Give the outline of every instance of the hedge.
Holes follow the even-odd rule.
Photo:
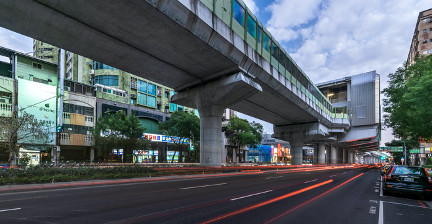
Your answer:
[[[33,167],[26,169],[12,169],[0,170],[0,185],[9,184],[20,184],[39,183],[62,182],[76,181],[83,180],[106,179],[131,178],[138,177],[146,177],[156,172],[152,169],[147,167],[131,166],[126,167],[100,168],[47,168]]]

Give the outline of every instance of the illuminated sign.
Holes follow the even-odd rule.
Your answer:
[[[181,141],[182,144],[190,144],[190,140],[188,138],[184,138],[182,139],[179,137],[174,137],[162,135],[154,134],[144,133],[143,138],[147,139],[154,142],[161,142],[176,143],[180,141]]]
[[[44,142],[40,139],[31,138],[33,139],[26,138],[20,139],[19,137],[18,143],[46,144],[55,145],[56,115],[56,87],[49,85],[22,79],[18,79],[18,107],[20,112],[19,115],[25,112],[32,115],[39,121],[47,121],[50,127],[49,132],[50,132],[48,142]]]

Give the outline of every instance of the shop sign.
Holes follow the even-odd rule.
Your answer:
[[[56,111],[56,86],[49,85],[26,80],[20,79],[18,83],[18,107],[20,112],[19,116],[24,112],[34,116],[38,121],[43,121],[47,122],[50,127],[50,131],[49,135],[48,142],[42,142],[42,140],[33,138],[32,139],[26,138],[18,138],[18,143],[44,144],[53,145],[55,144]],[[18,135],[26,135],[26,133],[19,132]]]
[[[113,154],[117,155],[118,152],[117,149],[113,149],[112,152],[113,150]]]
[[[431,148],[430,147],[426,147],[425,149],[425,153],[431,153]]]
[[[119,149],[118,151],[118,155],[123,155],[123,149]]]
[[[182,142],[180,143],[185,144],[190,144],[190,140],[188,138],[184,139],[182,139],[179,137],[174,137],[163,135],[154,134],[144,133],[143,138],[147,139],[154,142],[161,142],[176,143],[180,141],[180,138]]]

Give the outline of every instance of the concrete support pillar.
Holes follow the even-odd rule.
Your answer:
[[[317,164],[318,162],[318,158],[319,144],[313,144],[313,151],[314,149],[313,154],[313,164]]]
[[[348,162],[349,164],[353,164],[353,152],[352,151],[348,151]]]
[[[326,145],[325,150],[326,154],[326,158],[325,160],[326,162],[324,163],[329,164],[331,163],[331,149],[330,145]]]
[[[325,144],[323,143],[319,143],[318,146],[318,163],[320,164],[324,164],[325,162]]]
[[[231,105],[243,100],[258,92],[262,91],[261,87],[251,79],[240,72],[235,74],[222,78],[212,82],[185,90],[178,93],[171,97],[171,102],[190,107],[197,108],[200,116],[200,164],[203,166],[220,166],[225,163],[222,153],[224,147],[221,134],[222,130],[222,116],[225,109]]]
[[[338,162],[336,163],[342,164],[343,162],[343,150],[340,148],[338,148],[337,151],[338,156],[337,157]]]
[[[342,163],[345,164],[347,163],[347,155],[348,153],[346,149],[341,150],[343,151],[342,154],[343,154],[342,157]]]
[[[331,153],[330,154],[331,158],[330,160],[331,164],[336,164],[337,162],[337,150],[336,146],[332,145],[330,145],[330,149]]]
[[[303,133],[299,132],[297,133],[293,133],[291,134],[289,142],[291,146],[291,151],[290,149],[291,155],[291,165],[302,165],[303,159],[303,143],[304,145],[303,138]]]
[[[355,152],[352,152],[351,156],[352,158],[351,157],[352,163],[353,163],[357,162],[355,160]]]

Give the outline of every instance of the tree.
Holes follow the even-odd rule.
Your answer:
[[[239,118],[236,116],[232,116],[229,120],[228,124],[224,126],[225,134],[227,138],[230,145],[234,147],[236,152],[232,152],[232,154],[237,154],[237,156],[240,156],[240,149],[245,146],[256,147],[262,140],[262,136],[263,128],[261,124],[253,122],[251,123],[244,119]]]
[[[95,141],[95,147],[101,149],[105,155],[106,155],[114,149],[123,149],[126,156],[126,162],[131,162],[134,149],[147,149],[150,145],[150,141],[146,139],[142,138],[145,128],[140,124],[139,120],[136,116],[132,114],[128,115],[123,111],[119,111],[115,113],[107,113],[97,121],[94,129],[93,130],[93,134]]]
[[[179,111],[177,111],[171,114],[170,119],[159,123],[159,128],[165,135],[170,136],[176,146],[174,156],[178,150],[180,155],[179,157],[181,160],[183,153],[181,149],[181,145],[184,144],[185,140],[188,139],[191,141],[194,146],[194,150],[192,154],[192,159],[194,162],[198,162],[199,154],[200,128],[200,119],[195,115],[190,113]],[[171,162],[173,162],[174,158],[173,155]]]
[[[36,119],[34,115],[29,114],[23,111],[18,117],[16,112],[12,117],[0,117],[0,148],[5,151],[9,152],[9,160],[13,166],[18,164],[18,159],[19,148],[24,146],[33,145],[46,145],[53,139],[55,126],[52,127],[49,121],[41,120]]]
[[[432,112],[431,108],[432,100],[432,56],[418,57],[415,64],[407,67],[400,68],[393,74],[389,74],[389,87],[383,90],[384,95],[389,99],[384,99],[384,112],[389,113],[384,116],[384,124],[389,127],[393,128],[394,134],[402,138],[407,138],[416,140],[420,137],[428,138],[432,136]]]

